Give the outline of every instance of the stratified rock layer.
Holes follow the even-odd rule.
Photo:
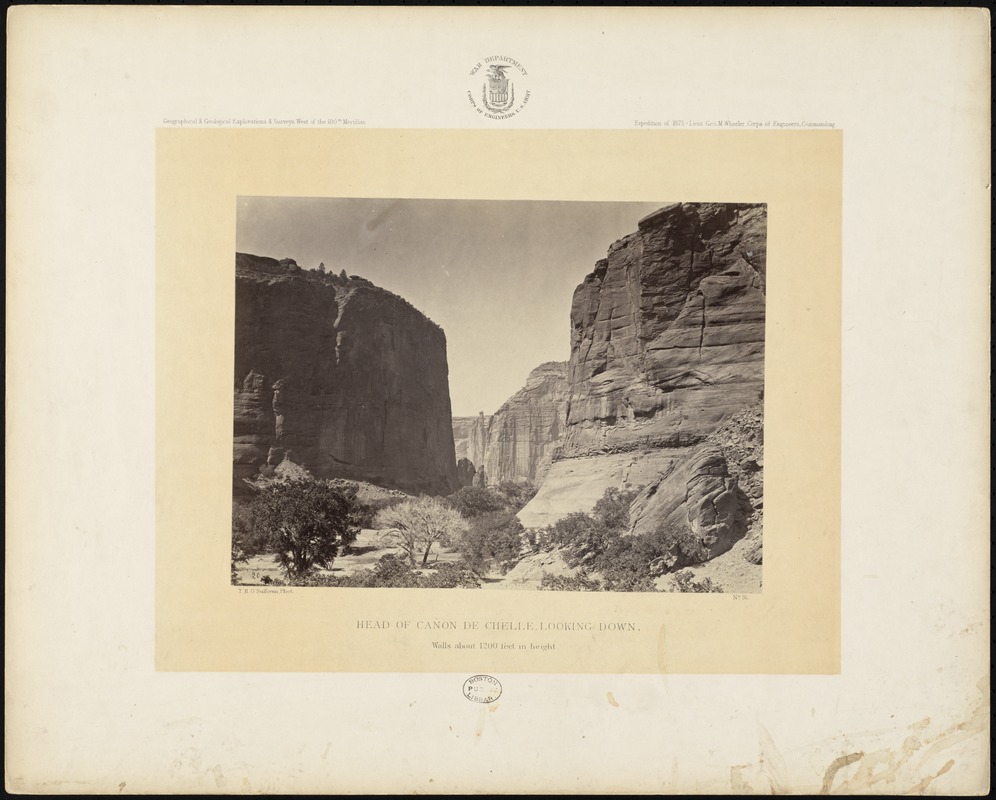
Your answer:
[[[758,432],[761,424],[759,399],[763,396],[766,258],[766,206],[750,204],[671,204],[639,221],[637,231],[614,243],[575,291],[571,313],[571,356],[569,364],[566,431],[553,455],[553,464],[538,494],[518,515],[526,526],[546,525],[573,511],[589,511],[606,487],[645,488],[634,507],[633,534],[669,528],[693,534],[711,558],[727,550],[746,533],[749,524],[758,534],[763,459],[727,461],[732,449],[710,438],[732,417],[747,407],[756,406]]]
[[[486,441],[484,467],[490,482],[525,479],[537,483],[542,481],[549,469],[554,448],[564,433],[567,401],[567,364],[563,362],[547,362],[531,370],[524,387],[503,404],[491,418]]]
[[[575,292],[571,312],[572,346],[569,373],[568,431],[561,453],[564,457],[646,444],[653,446],[688,446],[702,440],[728,415],[757,400],[763,381],[766,206],[758,205],[716,204],[672,204],[639,221],[639,230],[617,241]]]
[[[467,459],[474,464],[479,476],[483,470],[488,485],[495,485],[504,481],[522,481],[541,482],[548,472],[554,450],[565,430],[567,398],[567,364],[563,362],[545,362],[531,371],[524,387],[510,398],[491,416],[453,418],[453,426],[457,457]]]
[[[442,330],[404,300],[362,278],[329,275],[303,271],[295,263],[240,253],[236,255],[234,462],[236,477],[250,477],[287,459],[319,476],[349,478],[410,491],[449,492],[457,486],[450,408],[445,336]]]

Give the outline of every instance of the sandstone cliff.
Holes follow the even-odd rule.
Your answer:
[[[471,461],[479,477],[482,471],[489,486],[508,480],[526,480],[541,483],[550,467],[553,452],[564,431],[567,400],[567,364],[563,362],[547,362],[531,370],[524,387],[508,399],[492,416],[454,418],[453,423],[457,457]]]
[[[452,423],[455,451],[455,455],[458,461],[466,459],[477,469],[484,464],[488,429],[492,418],[481,413],[477,416],[471,417],[453,417]]]
[[[606,256],[575,290],[571,313],[571,348],[565,433],[553,456],[553,464],[538,495],[519,515],[525,526],[546,525],[574,510],[589,510],[606,487],[647,488],[637,507],[635,532],[666,525],[693,532],[713,557],[729,549],[757,517],[752,503],[760,500],[761,469],[749,469],[755,498],[748,498],[740,485],[744,473],[734,474],[723,448],[706,440],[741,410],[758,403],[763,393],[766,257],[766,206],[749,204],[671,204],[640,220],[636,231],[611,245]]]
[[[757,400],[763,381],[766,206],[758,205],[712,204],[672,204],[640,221],[638,231],[611,245],[607,256],[575,291],[571,314],[572,345],[569,379],[568,432],[561,453],[565,456],[641,446],[686,446],[702,440],[728,415]]]
[[[451,424],[445,337],[443,331],[407,302],[361,278],[304,272],[294,262],[238,253],[236,257],[234,463],[236,477],[250,477],[287,459],[320,476],[349,478],[410,491],[448,492],[456,488],[456,465]]]

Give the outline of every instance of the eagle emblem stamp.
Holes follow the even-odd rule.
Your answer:
[[[466,92],[471,105],[478,113],[490,119],[506,119],[518,113],[524,108],[530,97],[530,91],[525,84],[528,73],[521,63],[509,57],[503,56],[490,56],[477,63],[470,72],[470,76],[477,79]]]

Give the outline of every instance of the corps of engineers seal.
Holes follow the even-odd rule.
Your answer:
[[[480,674],[472,676],[463,683],[463,693],[468,700],[479,703],[492,703],[500,697],[502,690],[500,682],[492,676]]]
[[[530,98],[530,91],[526,85],[527,72],[521,63],[507,56],[490,56],[476,63],[469,73],[472,79],[467,95],[471,105],[480,114],[490,119],[500,120],[510,118],[523,109]]]

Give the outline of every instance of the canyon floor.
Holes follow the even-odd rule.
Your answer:
[[[749,563],[743,556],[747,540],[740,540],[729,552],[710,561],[687,569],[696,583],[708,578],[717,587],[726,593],[755,593],[761,591],[762,566]],[[576,572],[566,565],[557,550],[528,553],[505,574],[493,572],[483,576],[481,588],[492,590],[539,590],[544,572],[565,577]],[[336,558],[331,568],[317,570],[318,574],[332,576],[346,576],[375,567],[380,558],[389,554],[401,555],[401,550],[390,543],[386,530],[363,529],[348,552]],[[283,571],[273,555],[257,556],[237,565],[238,585],[258,585],[284,578]],[[432,563],[454,563],[460,560],[461,554],[452,549],[436,547],[432,554]],[[665,575],[655,581],[659,592],[675,591],[674,578]]]

